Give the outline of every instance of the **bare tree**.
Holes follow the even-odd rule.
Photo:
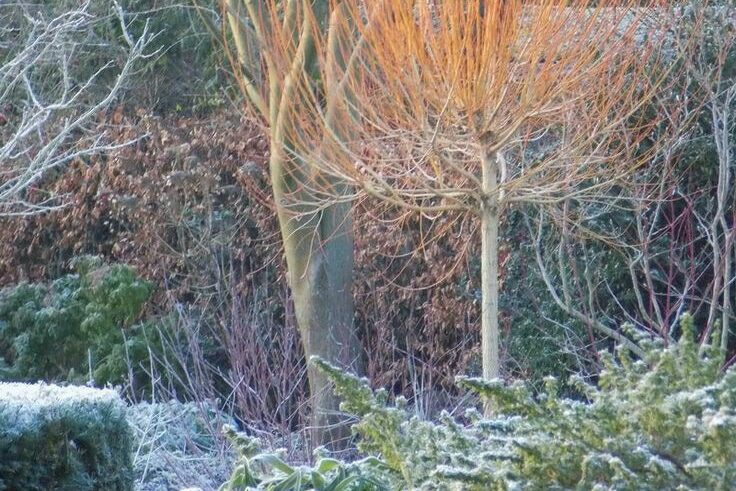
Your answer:
[[[93,26],[101,20],[91,13],[89,0],[75,9],[50,14],[48,9],[38,5],[19,3],[0,5],[0,99],[0,209],[0,216],[25,215],[47,211],[64,205],[63,197],[44,194],[35,185],[51,171],[76,159],[106,151],[119,146],[106,142],[104,131],[95,128],[95,123],[101,112],[114,103],[138,62],[148,56],[143,52],[151,38],[147,25],[138,40],[131,37],[122,9],[115,3],[115,10],[126,47],[120,60],[111,59],[100,62],[97,66],[80,68],[91,57],[87,50],[98,49],[90,38]],[[108,87],[104,86],[103,79],[112,78],[113,82]],[[84,71],[91,74],[80,78],[79,74]]]
[[[446,211],[469,212],[479,217],[482,248],[482,346],[484,378],[491,379],[500,376],[498,312],[498,258],[499,226],[506,209],[523,204],[538,206],[601,199],[610,188],[646,160],[646,152],[635,151],[654,121],[640,119],[636,113],[655,92],[656,85],[644,71],[663,43],[665,9],[640,8],[641,2],[613,0],[591,8],[588,1],[504,1],[430,2],[410,0],[368,2],[345,1],[333,22],[341,37],[321,40],[322,44],[336,48],[324,51],[323,75],[327,103],[308,86],[300,86],[303,103],[293,109],[289,119],[300,122],[296,135],[305,143],[293,151],[306,153],[317,162],[324,181],[318,191],[330,195],[329,179],[339,179],[372,196],[402,208],[429,215]],[[605,329],[602,333],[633,347],[633,342],[614,329]],[[328,135],[317,150],[307,144],[320,135]]]
[[[694,56],[686,57],[688,64],[688,74],[693,77],[704,94],[705,107],[710,119],[711,132],[716,151],[717,166],[717,179],[713,209],[709,217],[699,217],[712,254],[712,285],[706,326],[709,331],[714,327],[720,306],[721,348],[727,351],[730,332],[730,321],[732,316],[731,293],[735,279],[733,267],[736,235],[736,190],[733,182],[734,170],[734,144],[733,137],[736,126],[733,113],[736,109],[736,76],[731,65],[736,57],[736,14],[732,8],[724,6],[711,9],[705,27],[708,32],[700,37]]]

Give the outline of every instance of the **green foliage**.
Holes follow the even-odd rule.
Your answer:
[[[375,491],[388,489],[387,485],[376,475],[375,468],[384,465],[375,458],[368,458],[355,462],[347,463],[325,456],[319,448],[315,453],[316,463],[312,466],[293,466],[286,463],[278,453],[259,453],[259,441],[242,433],[236,432],[232,426],[224,426],[224,433],[233,444],[239,456],[236,466],[230,479],[221,486],[220,491],[250,490],[291,491],[313,490],[318,491]]]
[[[0,490],[15,490],[32,491],[39,490],[82,491],[102,490],[125,491],[133,489],[131,450],[132,436],[125,417],[125,406],[114,391],[77,387],[62,387],[39,384],[0,383]]]
[[[159,110],[182,112],[183,108],[203,112],[222,105],[224,101],[220,93],[222,81],[218,74],[218,66],[223,63],[217,43],[219,39],[219,5],[213,0],[189,0],[182,2],[178,0],[127,0],[119,2],[127,14],[126,21],[133,36],[137,37],[148,23],[149,32],[157,33],[150,50],[155,54],[141,72],[139,81],[133,86],[133,98],[140,96],[149,100],[143,101]],[[122,46],[124,41],[118,22],[113,22],[101,27],[101,37],[112,40]],[[103,11],[110,8],[107,1],[93,1],[94,8]]]
[[[103,265],[98,259],[86,257],[75,262],[76,274],[67,275],[48,284],[33,284],[23,283],[0,291],[0,363],[0,379],[13,380],[55,380],[84,381],[88,379],[90,370],[95,383],[100,384],[119,382],[126,371],[126,357],[133,355],[144,356],[138,349],[153,326],[145,325],[133,330],[132,325],[137,320],[152,292],[151,284],[137,277],[133,269],[125,265]],[[130,338],[127,343],[130,349],[126,350],[126,330]]]
[[[582,323],[571,318],[555,303],[543,281],[536,263],[533,237],[527,229],[525,216],[533,211],[529,208],[512,209],[507,212],[502,230],[503,238],[502,246],[505,251],[514,251],[508,255],[503,270],[503,287],[500,293],[500,308],[512,328],[504,333],[503,340],[509,361],[505,367],[507,377],[523,379],[535,389],[543,387],[543,378],[548,375],[557,376],[566,391],[572,390],[567,380],[571,374],[590,371],[596,347],[587,350],[583,347],[590,341],[586,328]],[[601,268],[610,268],[613,261],[597,261],[594,269],[604,274],[609,281],[615,281],[614,276],[603,272]],[[602,302],[611,300],[604,295],[600,295]],[[557,245],[553,244],[544,249],[555,250]],[[570,263],[575,259],[569,258]]]
[[[405,401],[399,398],[395,407],[386,406],[387,394],[384,390],[371,391],[365,379],[359,379],[317,358],[312,358],[312,362],[325,371],[334,382],[336,391],[344,400],[341,409],[359,417],[360,421],[353,426],[353,432],[361,438],[357,446],[361,451],[379,456],[385,467],[375,466],[378,477],[390,483],[389,489],[445,489],[451,484],[470,490],[495,489],[497,483],[504,482],[505,475],[495,476],[496,457],[507,458],[508,451],[504,454],[496,443],[490,440],[489,426],[485,424],[474,424],[464,427],[443,411],[437,423],[420,419],[405,409]],[[476,423],[480,422],[478,412],[472,411],[467,414]],[[494,428],[500,432],[506,425],[494,423]]]
[[[681,340],[668,346],[645,339],[638,340],[647,353],[644,359],[635,361],[627,351],[619,350],[616,356],[602,353],[604,368],[596,385],[576,380],[585,401],[561,397],[557,380],[549,377],[542,395],[537,395],[528,385],[518,382],[508,386],[499,381],[459,378],[459,384],[491,400],[499,417],[484,421],[474,409],[467,413],[463,425],[445,412],[436,423],[413,416],[401,406],[387,407],[385,391],[370,391],[365,380],[348,375],[320,360],[313,361],[329,374],[344,402],[341,408],[361,418],[354,428],[362,451],[379,456],[384,465],[371,467],[376,478],[389,482],[392,489],[654,489],[728,489],[736,479],[736,450],[731,443],[736,436],[736,370],[721,371],[724,358],[716,339],[702,345],[695,341],[693,321],[687,314],[681,321]]]

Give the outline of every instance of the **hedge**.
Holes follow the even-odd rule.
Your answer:
[[[44,384],[0,383],[0,491],[21,490],[25,491],[53,489],[63,491],[109,490],[124,491],[133,490],[133,476],[131,456],[132,434],[125,417],[125,406],[115,391],[73,386],[63,387]]]

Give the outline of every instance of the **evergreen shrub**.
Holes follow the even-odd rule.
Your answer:
[[[50,283],[23,283],[0,290],[0,380],[13,381],[35,381],[39,380],[81,382],[93,381],[97,384],[119,383],[127,373],[127,362],[137,366],[147,354],[147,350],[138,345],[148,344],[151,326],[134,325],[152,292],[152,285],[138,277],[133,269],[123,264],[106,265],[96,258],[84,257],[75,262],[76,272],[62,277]]]
[[[64,387],[42,384],[0,383],[0,491],[28,491],[41,490],[78,491],[96,490],[127,491],[133,488],[131,453],[132,434],[126,419],[126,408],[115,391],[75,386]]]
[[[400,398],[389,406],[386,390],[371,391],[366,380],[352,376],[318,359],[312,360],[330,375],[343,401],[342,409],[360,418],[354,428],[359,450],[373,457],[356,463],[336,462],[332,468],[355,475],[370,476],[371,486],[360,489],[487,490],[565,489],[628,490],[694,489],[731,490],[736,477],[736,369],[723,370],[724,357],[716,338],[698,342],[690,315],[682,318],[680,340],[667,343],[642,338],[638,340],[647,356],[635,360],[624,348],[614,354],[601,353],[605,365],[596,382],[576,380],[582,399],[561,396],[556,378],[546,379],[546,390],[540,394],[522,382],[507,384],[460,377],[458,384],[490,400],[497,416],[486,420],[474,409],[459,418],[444,412],[437,422],[419,418],[406,408],[406,401]],[[279,460],[245,455],[235,472],[239,486],[226,489],[277,489],[272,482],[290,476]],[[252,480],[254,462],[271,470]],[[288,489],[321,489],[302,479],[300,486]],[[312,470],[302,469],[299,475],[310,476]]]

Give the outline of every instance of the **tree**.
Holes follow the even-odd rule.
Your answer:
[[[106,143],[104,132],[98,131],[93,124],[100,113],[113,104],[137,64],[147,56],[145,49],[152,37],[146,27],[136,41],[129,34],[122,9],[115,5],[122,36],[126,44],[119,63],[114,60],[105,60],[80,69],[84,56],[94,59],[87,51],[95,46],[90,37],[98,18],[90,12],[89,1],[75,9],[57,12],[31,4],[15,3],[7,7],[0,6],[0,46],[4,46],[0,61],[0,216],[23,215],[48,211],[64,205],[63,197],[44,195],[34,186],[52,170],[80,158],[107,151],[119,146]],[[113,83],[102,91],[103,80],[112,77]]]
[[[335,40],[342,34],[334,29],[335,3],[327,0],[294,0],[284,1],[226,0],[226,13],[237,57],[234,61],[241,87],[251,106],[269,129],[270,143],[269,170],[281,232],[298,326],[307,358],[317,355],[341,366],[361,372],[361,350],[353,319],[352,275],[353,271],[353,245],[350,203],[342,199],[325,200],[314,183],[315,161],[295,153],[298,121],[291,117],[305,101],[301,98],[305,88],[321,97],[327,96],[319,77],[324,67],[324,47],[319,44],[322,39]],[[307,370],[313,401],[313,435],[316,443],[330,443],[346,435],[347,426],[341,425],[338,414],[339,402],[328,386],[328,381],[323,373],[311,366]],[[324,137],[315,134],[312,140],[299,139],[299,144],[308,146],[313,154],[319,153]],[[329,186],[339,198],[347,191],[342,179],[329,179]],[[327,117],[328,128],[334,128]]]
[[[592,8],[589,1],[540,0],[532,4],[521,0],[500,1],[434,2],[410,0],[367,2],[345,0],[338,20],[342,43],[321,62],[327,101],[338,104],[338,108],[323,107],[322,93],[303,85],[300,100],[309,101],[295,108],[289,119],[299,122],[299,154],[318,162],[322,180],[337,179],[396,206],[426,214],[453,211],[474,213],[479,217],[482,248],[482,350],[484,378],[491,379],[500,376],[498,313],[498,231],[505,209],[524,204],[538,206],[566,202],[570,208],[585,200],[601,199],[610,188],[647,158],[638,146],[657,118],[641,119],[637,114],[657,87],[645,74],[647,63],[661,54],[665,10],[636,9],[640,2],[613,0]],[[597,324],[604,334],[636,350],[635,344],[621,332]],[[308,143],[325,134],[330,137],[315,151]]]

